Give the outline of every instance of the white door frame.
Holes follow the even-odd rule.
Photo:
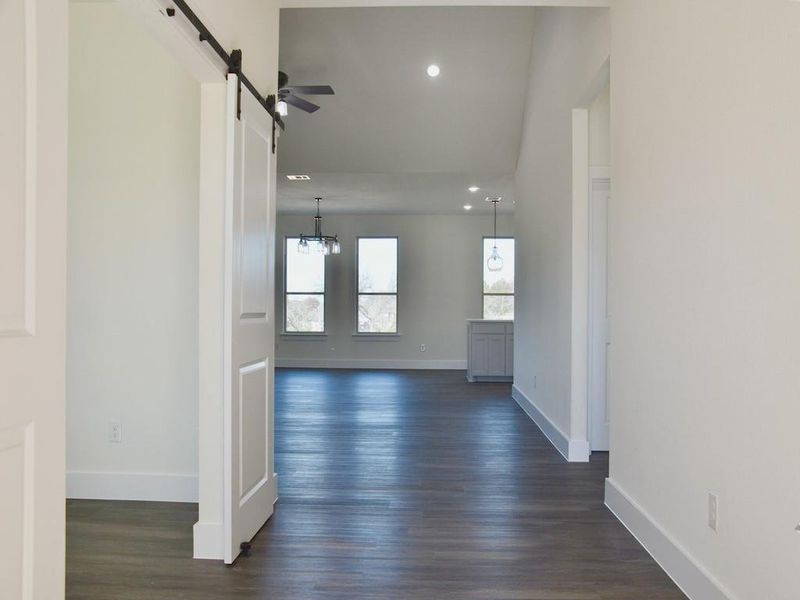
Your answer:
[[[602,207],[597,206],[598,194],[607,197],[610,191],[610,166],[591,166],[590,170],[589,209],[589,240],[588,351],[588,369],[587,392],[590,451],[609,451],[607,384],[607,345],[609,341],[607,292],[608,274],[608,208],[607,199]],[[600,239],[604,248],[601,256],[596,255],[598,248],[597,239]],[[599,273],[596,268],[597,260],[602,258],[603,265]],[[599,310],[598,301],[602,306],[602,311]],[[604,420],[602,425],[598,423],[600,419]]]
[[[182,19],[165,19],[163,14],[171,4],[168,0],[115,0],[127,9],[201,82],[201,148],[199,284],[199,330],[199,519],[194,528],[194,558],[223,558],[223,482],[222,433],[223,411],[222,392],[224,385],[222,358],[224,354],[223,306],[224,290],[224,162],[225,134],[223,105],[225,97],[225,66],[207,45],[197,42],[197,32]],[[284,7],[341,6],[462,6],[486,4],[485,0],[273,0]],[[512,4],[524,6],[608,7],[610,0],[514,0]],[[198,8],[193,8],[213,32],[215,26]]]
[[[570,443],[569,462],[587,462],[591,453],[589,418],[590,414],[589,397],[589,349],[590,345],[589,314],[589,213],[590,191],[589,128],[589,107],[602,90],[610,84],[610,59],[607,59],[598,71],[572,111],[572,204],[571,287],[571,322]]]

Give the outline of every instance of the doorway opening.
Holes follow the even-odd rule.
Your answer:
[[[69,83],[66,404],[66,488],[69,510],[92,517],[91,499],[196,503],[198,499],[198,237],[200,82],[139,25],[117,2],[70,2],[69,7]],[[180,534],[191,545],[193,519],[190,514]],[[80,550],[70,546],[68,559],[75,559]]]
[[[575,420],[575,452],[570,451],[569,461],[587,462],[592,452],[605,452],[609,450],[609,417],[607,393],[608,307],[607,295],[608,261],[608,203],[610,191],[610,61],[607,60],[595,76],[572,113],[572,325],[571,336],[572,354],[571,371],[572,413]]]
[[[609,342],[608,277],[608,214],[611,184],[610,161],[610,100],[609,87],[607,86],[596,96],[589,109],[589,158],[588,265],[588,366],[587,373],[588,431],[591,452],[609,452],[609,433],[610,419],[607,392],[607,358]]]
[[[610,423],[607,393],[607,355],[609,342],[608,289],[608,206],[610,195],[610,168],[601,166],[591,167],[590,176],[591,187],[589,201],[589,316],[588,321],[589,343],[588,392],[589,414],[589,437],[591,451],[609,451],[609,427]]]

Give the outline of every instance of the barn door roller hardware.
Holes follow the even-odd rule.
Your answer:
[[[275,152],[275,128],[276,122],[283,130],[285,126],[279,115],[275,115],[275,107],[276,99],[275,95],[262,96],[242,71],[242,52],[238,49],[228,53],[184,0],[172,0],[173,4],[177,7],[190,23],[198,32],[200,41],[208,44],[228,67],[228,73],[236,74],[239,82],[239,90],[237,104],[237,118],[240,117],[241,107],[241,86],[244,85],[267,111],[272,119],[273,132],[272,151]],[[166,15],[173,18],[176,13],[174,8],[166,8]]]

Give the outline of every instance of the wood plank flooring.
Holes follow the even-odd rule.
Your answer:
[[[685,597],[603,505],[603,480],[607,473],[607,455],[595,455],[589,464],[567,464],[510,397],[510,386],[502,384],[467,384],[461,371],[350,371],[280,370],[276,378],[276,468],[279,474],[280,499],[273,517],[253,541],[252,553],[229,568],[215,561],[192,561],[192,526],[198,513],[194,504],[87,501],[67,502],[67,598],[73,600],[210,599],[346,599],[677,600]]]

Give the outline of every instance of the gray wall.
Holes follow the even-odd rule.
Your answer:
[[[115,3],[70,3],[70,69],[66,405],[67,413],[67,491],[70,496],[111,497],[134,493],[128,497],[191,500],[196,496],[197,456],[197,426],[198,278],[199,84]],[[118,421],[122,427],[122,443],[109,443],[109,421]]]
[[[619,0],[612,9],[613,195],[610,205],[609,296],[612,318],[609,395],[612,424],[610,482],[636,505],[692,562],[715,579],[725,595],[684,586],[691,598],[797,600],[800,596],[800,535],[793,530],[800,520],[800,371],[800,234],[800,168],[800,80],[795,65],[800,52],[800,3],[771,0],[646,2]],[[708,492],[719,495],[719,527],[715,533],[706,525]]]
[[[326,336],[307,338],[279,336],[277,350],[278,366],[297,366],[429,368],[466,368],[466,318],[481,318],[482,304],[482,270],[481,239],[492,232],[492,217],[472,214],[444,216],[396,215],[343,215],[323,217],[324,232],[339,235],[343,247],[341,255],[326,258]],[[399,236],[399,296],[398,337],[378,340],[355,337],[355,265],[357,236]],[[278,215],[278,248],[276,313],[282,330],[283,306],[283,247],[285,237],[313,231],[312,216]],[[498,218],[498,235],[512,235],[510,216]],[[420,352],[420,344],[426,344],[426,352]]]
[[[517,288],[515,330],[515,386],[568,438],[571,432],[572,234],[572,112],[609,55],[608,11],[603,9],[537,8],[531,63],[530,81],[522,142],[515,181],[517,244]]]

